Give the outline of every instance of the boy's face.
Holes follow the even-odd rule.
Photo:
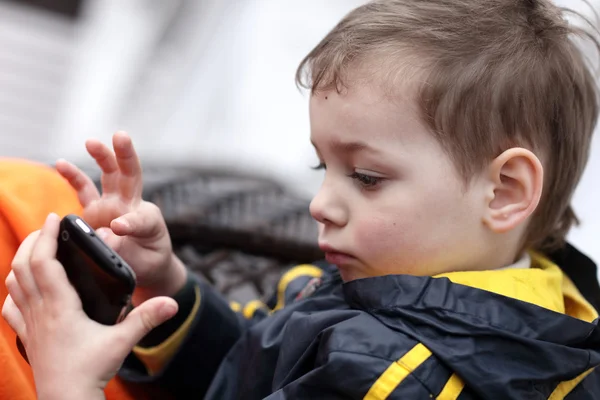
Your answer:
[[[440,273],[471,268],[484,250],[486,234],[481,215],[486,204],[477,185],[477,178],[467,189],[449,158],[418,117],[417,106],[407,96],[392,99],[376,86],[356,85],[341,94],[332,91],[315,93],[310,100],[311,139],[320,160],[326,168],[323,184],[310,206],[311,215],[319,222],[319,245],[326,253],[328,261],[338,266],[344,281],[390,274],[433,275]]]

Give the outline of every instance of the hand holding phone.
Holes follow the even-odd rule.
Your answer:
[[[66,222],[53,213],[48,215],[41,229],[30,233],[19,246],[11,264],[12,269],[6,279],[7,294],[2,309],[2,316],[6,322],[23,340],[26,345],[36,392],[40,398],[82,399],[103,398],[106,385],[110,382],[134,347],[155,328],[177,314],[178,306],[174,299],[166,296],[158,296],[136,305],[121,322],[113,325],[104,325],[89,318],[85,313],[78,293],[70,282],[65,267],[57,259],[58,247],[64,245],[61,240],[73,238],[60,235]],[[100,268],[104,267],[97,254],[78,243],[74,243],[87,257],[84,266],[77,269],[80,273],[91,263]],[[83,240],[98,244],[93,236],[75,219],[71,219],[88,237]],[[125,300],[135,283],[124,275],[130,286],[125,285]],[[112,314],[117,321],[122,314],[122,307],[109,307],[118,311]],[[108,275],[111,289],[115,276],[102,270],[100,275]],[[102,249],[112,261],[110,249]],[[118,260],[115,256],[114,266],[119,272]],[[93,269],[86,271],[94,275],[98,272]],[[86,307],[89,314],[95,308]],[[122,300],[115,304],[123,304]]]
[[[73,214],[65,216],[61,221],[58,240],[57,259],[64,267],[70,282],[77,292],[82,302],[83,309],[90,319],[105,325],[113,325],[124,319],[131,307],[131,297],[136,285],[135,273],[124,260],[98,237],[93,229],[81,218]],[[17,337],[17,345],[22,356],[26,358],[24,347]]]

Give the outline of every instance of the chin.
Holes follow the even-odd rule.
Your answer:
[[[368,277],[363,274],[357,273],[356,268],[354,268],[347,266],[337,266],[341,277],[344,283],[345,282],[350,282],[357,279],[360,279]]]

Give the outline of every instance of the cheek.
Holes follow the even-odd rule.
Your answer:
[[[423,222],[419,212],[403,213],[399,213],[398,210],[391,210],[377,215],[369,215],[359,220],[354,230],[354,242],[360,250],[362,254],[373,260],[387,261],[396,261],[401,257],[406,261],[422,251],[422,246],[427,242],[423,240]]]
[[[392,221],[388,219],[378,219],[364,220],[360,229],[356,231],[355,239],[359,250],[359,256],[368,266],[368,274],[372,276],[391,274],[427,275],[428,271],[424,266],[431,263],[432,259],[438,257],[432,253],[432,244],[422,226],[419,222],[419,218],[415,216],[408,216],[402,221]]]
[[[454,247],[454,240],[460,225],[465,223],[465,217],[457,207],[456,193],[448,193],[439,190],[435,192],[414,190],[409,197],[397,192],[390,200],[375,206],[360,208],[369,210],[353,220],[353,242],[360,253],[371,266],[386,272],[398,272],[412,274],[419,274],[427,272],[422,270],[424,265],[436,265],[444,257],[449,247]]]

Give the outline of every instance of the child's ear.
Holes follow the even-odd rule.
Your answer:
[[[527,149],[521,148],[512,148],[505,151],[492,161],[489,167],[490,190],[486,212],[484,216],[484,223],[493,231],[497,233],[508,232],[521,224],[534,212],[540,200],[543,186],[543,168],[537,156]]]

